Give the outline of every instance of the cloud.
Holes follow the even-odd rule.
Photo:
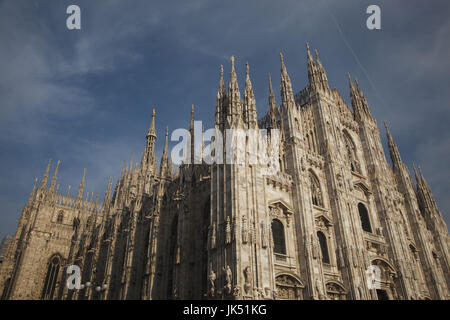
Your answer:
[[[229,55],[236,55],[239,82],[243,85],[244,62],[248,59],[260,117],[267,108],[267,73],[271,71],[275,89],[279,70],[278,53],[282,50],[296,91],[303,89],[307,82],[304,42],[308,41],[319,50],[330,81],[348,102],[347,70],[358,77],[377,121],[387,120],[406,163],[416,162],[422,164],[426,177],[438,200],[438,204],[446,217],[450,207],[445,195],[450,186],[445,163],[450,162],[449,144],[450,94],[446,87],[450,80],[450,44],[446,40],[450,35],[450,24],[445,13],[449,6],[445,1],[437,3],[438,11],[419,1],[379,1],[382,11],[382,32],[370,32],[365,27],[365,8],[372,2],[351,0],[333,1],[261,0],[244,2],[235,0],[163,1],[134,0],[132,5],[121,0],[95,1],[82,0],[77,2],[82,10],[82,31],[73,32],[65,29],[65,2],[52,3],[8,0],[0,3],[0,65],[0,148],[2,153],[0,183],[1,203],[9,211],[20,209],[29,193],[35,176],[43,173],[47,158],[61,159],[60,184],[77,188],[84,166],[88,169],[88,190],[102,193],[109,175],[118,176],[123,161],[133,152],[135,160],[139,161],[144,145],[151,107],[157,106],[157,125],[161,131],[167,123],[170,129],[188,124],[190,103],[196,104],[196,118],[212,123],[218,77],[218,66],[223,63],[226,71]],[[368,74],[369,80],[340,36],[337,24]],[[11,231],[15,226],[8,221],[8,227]],[[160,138],[157,148],[162,149]]]

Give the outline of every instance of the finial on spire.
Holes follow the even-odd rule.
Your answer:
[[[151,136],[155,138],[156,139],[155,121],[155,116],[156,112],[154,107],[152,110],[152,118],[150,127],[147,133],[147,137]]]
[[[234,64],[235,60],[234,56],[232,55],[230,58],[232,66],[232,70],[236,69],[235,68]]]
[[[247,61],[246,64],[246,76],[249,77],[249,65]]]

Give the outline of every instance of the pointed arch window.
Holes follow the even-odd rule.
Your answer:
[[[285,236],[284,227],[281,221],[275,218],[272,222],[272,227],[271,225],[274,247],[274,253],[286,255],[286,249]]]
[[[61,266],[61,260],[59,256],[55,255],[50,258],[48,265],[47,272],[45,279],[44,286],[42,292],[41,299],[48,300],[49,300],[53,299],[58,279],[59,273]]]
[[[323,232],[319,231],[318,230],[317,235],[321,249],[322,257],[322,262],[325,263],[329,264],[330,262],[329,254],[326,236],[325,236]]]
[[[314,173],[311,172],[309,173],[310,177],[310,181],[312,200],[312,204],[318,206],[323,207],[323,199],[319,181],[317,177],[316,177]]]
[[[345,146],[347,154],[348,162],[349,162],[351,171],[354,172],[361,173],[360,165],[356,155],[356,147],[352,139],[347,132],[344,131],[344,138]]]
[[[359,203],[358,205],[358,209],[360,217],[362,228],[364,231],[372,233],[372,229],[369,217],[368,211],[366,207],[363,203]]]

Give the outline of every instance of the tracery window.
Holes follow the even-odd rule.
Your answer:
[[[44,286],[42,292],[41,299],[49,300],[53,299],[60,269],[61,265],[61,260],[59,256],[55,255],[50,258],[48,265],[47,272],[44,283]]]
[[[310,172],[310,183],[311,187],[312,203],[317,206],[323,207],[323,201],[322,194],[319,181],[317,177],[313,174],[315,173]]]
[[[286,253],[286,249],[285,236],[284,227],[281,221],[275,218],[272,222],[272,232],[274,247],[274,253],[282,254],[285,255]]]

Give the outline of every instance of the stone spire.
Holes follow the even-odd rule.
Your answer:
[[[32,192],[30,194],[28,202],[30,204],[33,200],[35,196],[36,192],[36,187],[38,182],[38,178],[36,177],[33,185]]]
[[[268,99],[269,105],[269,110],[271,121],[271,127],[274,128],[276,127],[277,119],[277,110],[275,96],[273,90],[271,77],[270,72],[268,76],[269,84],[269,95]]]
[[[283,107],[289,109],[295,107],[295,104],[293,92],[290,78],[287,72],[284,62],[283,54],[281,53],[280,52],[281,68],[281,86],[280,90],[281,94],[282,104]]]
[[[46,170],[43,177],[40,188],[41,190],[45,190],[47,185],[49,174],[49,172],[51,164],[52,159],[49,159],[48,166],[47,164]]]
[[[60,164],[60,160],[58,160],[57,163],[54,173],[54,174],[51,181],[50,188],[50,192],[54,192],[56,184],[58,172],[59,166]]]
[[[257,128],[257,114],[255,98],[249,74],[249,65],[250,64],[246,63],[246,78],[244,96],[244,120],[248,125],[249,128]]]
[[[385,121],[384,124],[387,136],[390,156],[394,169],[397,168],[397,169],[401,168],[402,160],[397,146],[391,135],[386,123]]]
[[[420,210],[424,216],[431,216],[437,213],[440,218],[442,217],[440,211],[438,210],[436,202],[433,195],[430,187],[425,179],[420,166],[418,168],[418,173],[414,165],[413,166],[417,183],[417,187],[416,192]]]
[[[308,78],[309,82],[312,89],[315,90],[317,89],[317,82],[318,84],[317,77],[317,69],[314,60],[310,51],[310,47],[308,42],[306,42],[307,56],[307,60]]]
[[[163,153],[161,160],[160,167],[160,173],[161,177],[165,177],[168,167],[168,127],[166,127],[165,140],[164,148]]]
[[[156,139],[155,121],[155,110],[153,107],[152,113],[152,117],[151,124],[147,133],[147,137],[152,136]]]
[[[86,168],[84,168],[83,174],[80,185],[79,187],[77,196],[76,201],[76,207],[79,208],[80,208],[81,204],[83,200],[83,196],[85,184],[86,170]]]
[[[151,124],[146,136],[146,146],[142,157],[141,164],[141,171],[145,172],[150,170],[154,172],[156,164],[155,147],[154,149],[156,138],[157,138],[156,134],[155,125],[155,108],[152,112],[152,117]]]
[[[228,87],[228,110],[227,115],[231,115],[232,119],[230,120],[235,120],[235,117],[240,118],[242,113],[242,108],[240,94],[234,62],[235,61],[234,56],[231,56],[231,66],[230,79]]]
[[[112,181],[112,178],[110,175],[104,198],[103,205],[103,211],[104,213],[108,211],[109,211],[109,209],[111,201]]]
[[[351,102],[353,109],[355,117],[355,119],[361,119],[359,120],[366,119],[373,120],[366,99],[359,86],[357,79],[355,77],[355,81],[357,88],[356,90],[354,86],[353,82],[349,73],[348,72],[348,77],[350,90],[350,94]]]
[[[133,171],[133,153],[131,153],[131,156],[129,164],[129,168],[128,173],[131,178]]]
[[[316,65],[317,65],[318,77],[319,82],[323,90],[329,90],[329,88],[328,79],[324,68],[319,57],[319,55],[317,49],[315,49]]]
[[[358,82],[358,80],[355,76],[355,83],[357,87],[357,90],[360,101],[365,115],[372,119],[372,118],[368,104],[366,98],[361,89]]]
[[[224,80],[223,75],[223,65],[221,65],[220,68],[220,73],[219,88],[217,94],[216,105],[215,124],[219,126],[222,123],[223,119],[223,113],[227,110],[224,110],[225,106],[224,104],[226,97],[226,92]]]

